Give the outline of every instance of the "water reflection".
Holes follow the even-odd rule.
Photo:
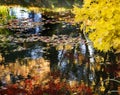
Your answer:
[[[16,60],[16,62],[7,62],[8,63],[3,66],[3,65],[0,66],[1,72],[1,77],[0,75],[1,81],[1,87],[6,87],[6,81],[8,81],[10,77],[11,83],[10,81],[10,85],[12,82],[13,84],[17,82],[22,80],[23,82],[23,79],[30,79],[31,77],[32,76],[37,75],[38,71],[40,74],[43,69],[41,69],[39,63],[40,63],[39,59],[43,58],[49,59],[49,61],[50,65],[48,70],[51,72],[51,70],[53,70],[54,73],[56,69],[54,69],[50,69],[55,67],[56,64],[62,74],[58,75],[57,73],[57,76],[59,76],[63,79],[66,79],[67,83],[68,81],[69,83],[72,87],[74,83],[76,86],[76,81],[78,84],[84,82],[88,84],[89,82],[93,82],[95,86],[95,84],[94,79],[95,81],[94,67],[93,67],[89,65],[93,65],[87,62],[85,56],[81,52],[82,50],[78,47],[79,51],[74,48],[72,50],[68,50],[64,49],[56,51],[55,48],[56,47],[49,47],[48,51],[47,49],[47,55],[46,53],[47,58],[44,55],[44,49],[42,44],[35,43],[35,44],[28,45],[24,45],[24,48],[27,48],[26,53],[23,50],[24,54],[21,54],[19,53],[18,57],[14,59],[16,59],[19,58],[21,59]],[[97,75],[96,81],[97,79],[97,85],[100,81],[100,78],[101,76],[105,78],[107,76],[107,72],[106,72],[104,67],[101,68],[99,62],[93,66],[96,66],[99,70],[98,69],[96,73]],[[0,57],[0,62],[3,63],[1,62],[5,59],[4,58],[1,54]],[[39,75],[36,79],[36,81],[38,81],[40,77]],[[14,69],[11,71],[6,71],[11,68],[12,68]],[[12,56],[16,56],[15,53],[11,53]],[[22,55],[23,55],[23,58],[21,58],[19,57]],[[13,64],[15,65],[10,66],[8,65]],[[40,65],[43,67],[44,67],[44,65]],[[58,56],[56,55],[57,53],[58,55]],[[58,58],[58,60],[55,59]],[[98,60],[101,61],[101,59]],[[16,65],[19,64],[21,65]],[[8,55],[7,57],[9,57]],[[6,61],[6,57],[5,60]],[[16,67],[14,68],[12,67]],[[12,71],[12,75],[11,73]],[[38,83],[40,83],[39,81]],[[37,65],[34,65],[35,64]],[[9,82],[8,83],[9,85]]]
[[[9,22],[8,29],[13,30],[11,31],[15,31],[19,32],[17,31],[21,32],[20,31],[29,33],[30,31],[30,33],[39,34],[39,33],[42,29],[42,24],[41,26],[42,18],[42,14],[40,13],[36,13],[33,11],[29,12],[31,11],[26,8],[22,7],[10,7],[8,11],[9,11],[10,16],[14,17],[16,19],[14,19],[10,21]]]
[[[86,72],[87,74],[86,70],[86,68],[87,70],[86,65],[88,65],[83,62],[84,60],[83,55],[79,54],[76,56],[74,56],[74,54],[68,51],[64,52],[63,51],[59,51],[59,53],[58,57],[59,61],[58,65],[60,70],[63,75],[63,77],[67,76],[67,79],[70,80],[75,80],[81,82],[79,81],[87,79]]]
[[[27,49],[26,50],[17,52],[18,51],[14,52],[10,53],[11,54],[4,55],[5,59],[5,62],[8,62],[7,66],[8,66],[7,68],[11,68],[11,66],[15,67],[12,72],[14,72],[15,74],[10,74],[12,78],[13,76],[12,81],[14,83],[13,81],[22,79],[24,75],[24,77],[28,77],[28,74],[30,74],[29,76],[33,73],[30,73],[28,72],[35,68],[37,71],[41,71],[42,69],[39,68],[40,60],[46,56],[48,57],[46,58],[50,60],[50,67],[48,67],[52,70],[53,67],[54,69],[56,64],[57,65],[62,74],[62,77],[67,79],[70,80],[75,80],[79,81],[83,80],[87,81],[87,66],[88,64],[83,62],[85,61],[84,56],[82,53],[78,52],[74,52],[69,50],[70,51],[64,50],[60,50],[56,51],[55,48],[51,47],[50,49],[45,52],[44,49],[45,48],[43,44],[39,43],[29,44],[31,43],[27,43],[23,45],[22,46]],[[14,60],[19,59],[14,63],[11,58],[14,57]],[[20,75],[18,79],[18,77],[15,78],[15,75],[18,74],[16,75]],[[6,66],[5,68],[4,66],[4,70],[6,70]],[[56,55],[54,54],[58,54],[58,57]],[[58,65],[55,63],[58,62]],[[19,69],[19,71],[15,71]],[[12,71],[8,71],[9,73]],[[21,59],[20,57],[21,55]],[[58,60],[56,59],[58,58]],[[22,77],[21,75],[22,73]],[[11,56],[13,57],[10,57]],[[36,66],[33,66],[34,65]]]
[[[8,84],[15,84],[19,83],[20,84],[19,87],[27,89],[25,88],[32,89],[24,85],[26,85],[26,79],[28,82],[28,80],[32,81],[32,85],[34,86],[39,84],[43,84],[44,82],[42,81],[46,81],[50,76],[49,73],[53,70],[53,72],[58,68],[60,70],[60,78],[65,79],[66,79],[67,83],[72,87],[79,84],[80,83],[81,85],[84,81],[87,85],[89,82],[93,82],[95,77],[94,74],[94,72],[92,72],[92,68],[89,68],[89,64],[90,65],[88,61],[86,61],[85,54],[86,56],[86,51],[85,42],[84,44],[83,42],[81,47],[81,43],[76,46],[78,47],[73,47],[72,50],[67,50],[64,48],[63,48],[60,50],[56,51],[55,47],[51,47],[48,45],[46,45],[48,49],[45,51],[44,52],[45,46],[45,45],[39,42],[35,43],[25,43],[20,45],[25,48],[26,48],[26,50],[17,52],[13,52],[6,57],[5,60],[6,61],[6,58],[12,55],[16,56],[18,52],[18,56],[14,58],[17,61],[13,62],[11,61],[7,62],[9,64],[1,65],[0,68],[0,74],[1,72],[0,78],[1,82],[0,80],[1,87],[2,89],[7,87]],[[52,69],[52,68],[56,67],[54,66],[57,65],[57,68],[54,69]],[[92,53],[93,53],[94,49],[93,51],[89,51]],[[48,59],[50,60],[45,60],[44,58]],[[22,54],[19,53],[22,52],[24,53]],[[20,58],[21,55],[24,56]],[[46,55],[47,57],[44,56]],[[92,47],[91,49],[93,49]],[[12,71],[11,69],[12,67]],[[1,58],[2,60],[2,57]]]
[[[8,49],[10,48],[9,47],[5,49],[2,50],[4,51],[0,51],[1,53],[1,55],[5,60],[4,59],[5,63],[14,62],[15,62],[16,59],[23,59],[27,57],[28,58],[35,59],[43,57],[45,52],[44,52],[43,48],[45,48],[43,43],[39,42],[29,43],[24,42],[26,43],[18,44],[16,45],[15,43],[15,46],[10,46],[15,48]]]
[[[2,88],[7,87],[7,85],[11,84],[15,84],[19,82],[20,84],[23,80],[25,83],[25,80],[29,79],[34,82],[34,85],[39,84],[41,84],[43,80],[46,80],[44,79],[48,78],[50,71],[50,63],[49,61],[44,59],[45,58],[40,58],[36,59],[26,59],[27,63],[27,65],[25,61],[26,60],[20,61],[21,60],[16,60],[16,62],[14,63],[10,63],[7,65],[1,65],[0,68],[0,87]],[[23,88],[25,88],[24,85]]]
[[[37,23],[38,22],[42,22],[42,17],[41,13],[38,13],[34,14],[34,16],[33,21]],[[41,31],[42,27],[40,25],[36,25],[35,30],[35,34],[37,34]]]
[[[94,63],[94,50],[92,44],[88,44],[89,55],[86,56],[87,50],[86,44],[84,40],[82,40],[79,45],[76,46],[78,47],[73,47],[73,49],[72,50],[68,50],[64,49],[58,51],[58,62],[59,60],[58,65],[60,72],[61,70],[62,76],[62,77],[66,77],[68,80],[69,81],[73,81],[75,80],[79,82],[84,81],[85,83],[89,83],[87,82],[92,81],[90,82],[94,81],[95,77],[95,75],[91,68],[92,68],[91,64]],[[89,58],[89,62],[88,60]]]
[[[85,56],[86,52],[86,47],[84,39],[83,41],[81,41],[80,45],[80,49],[81,53]]]
[[[43,52],[43,47],[36,44],[34,47],[35,48],[30,49],[28,53],[29,53],[31,58],[34,59],[36,59],[44,56],[43,55],[44,50]]]
[[[18,19],[23,19],[21,18],[27,19],[29,17],[29,13],[28,9],[21,7],[10,7],[9,12],[10,16],[13,16],[17,18]]]

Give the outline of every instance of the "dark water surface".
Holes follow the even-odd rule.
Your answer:
[[[57,50],[55,46],[50,46],[49,43],[41,42],[43,41],[27,42],[20,43],[6,42],[8,41],[0,43],[0,70],[1,74],[0,75],[0,87],[6,87],[6,85],[13,83],[13,84],[18,82],[16,81],[20,81],[23,79],[30,78],[33,76],[39,75],[39,77],[47,76],[46,73],[48,74],[50,71],[54,71],[59,70],[61,73],[61,78],[66,78],[67,80],[70,84],[75,81],[77,81],[81,83],[81,81],[83,81],[87,84],[94,82],[96,77],[98,83],[100,80],[101,75],[103,75],[103,78],[107,78],[108,76],[106,72],[101,70],[101,71],[96,73],[97,75],[97,77],[95,76],[95,72],[93,72],[87,67],[89,66],[87,57],[90,57],[90,61],[94,63],[94,58],[92,58],[94,54],[94,50],[92,46],[89,45],[88,48],[90,51],[86,58],[83,58],[84,55],[85,57],[87,53],[86,52],[87,50],[84,41],[81,40],[80,44],[78,45],[77,49],[74,48],[70,51],[69,49],[68,51],[63,48],[64,49],[58,50]],[[45,24],[39,33],[38,37],[43,36],[47,36],[51,37],[55,34],[56,35],[62,35],[60,34],[77,37],[79,36],[78,33],[79,32],[76,26],[73,26],[69,23],[62,22],[60,23],[49,23]],[[26,33],[27,32],[20,34],[23,36],[18,36],[18,40],[20,38],[24,38],[25,36],[23,35],[34,35],[35,32],[33,30],[32,32]],[[18,35],[20,33],[17,33],[13,35],[15,36]],[[45,71],[45,75],[40,73],[42,72]],[[40,83],[43,81],[39,80],[39,84]],[[81,56],[79,61],[79,56]],[[37,71],[37,75],[36,73]]]

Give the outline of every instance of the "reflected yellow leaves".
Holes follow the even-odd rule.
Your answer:
[[[73,45],[67,44],[65,46],[65,50],[72,50],[73,47],[71,46]]]
[[[70,87],[73,88],[77,86],[78,84],[79,83],[75,80],[70,80],[69,83]],[[81,84],[82,84],[82,83],[81,82]]]
[[[63,50],[63,46],[65,46],[63,44],[59,44],[56,48],[58,50]]]
[[[37,58],[39,59],[27,59],[27,64],[23,63],[19,61],[17,61],[14,63],[10,63],[7,65],[1,65],[0,68],[0,78],[1,78],[3,77],[7,83],[10,83],[11,82],[10,75],[11,74],[15,75],[13,76],[17,76],[21,75],[24,79],[28,78],[28,74],[29,76],[30,74],[31,78],[34,78],[34,83],[41,84],[44,79],[45,81],[47,77],[48,78],[50,71],[50,62],[42,58]]]
[[[101,63],[105,62],[104,61],[104,58],[102,56],[96,55],[95,58],[96,62],[95,67],[96,71],[100,71],[101,69]]]
[[[103,92],[105,91],[104,83],[102,77],[100,77],[101,86],[100,87],[100,91]]]
[[[1,53],[0,54],[0,62],[1,64],[4,60],[4,59]]]
[[[61,44],[60,44],[55,48],[58,50],[72,50],[73,48],[74,47],[70,44],[65,44],[67,45]]]
[[[31,77],[35,77],[35,75],[38,80],[39,78],[38,82],[39,80],[39,83],[47,77],[48,77],[48,75],[50,72],[50,62],[42,58],[34,60],[33,61],[32,59],[28,65],[29,68],[29,65],[31,69],[28,70],[30,70],[29,74],[33,76]],[[31,65],[32,65],[32,66],[31,67]]]

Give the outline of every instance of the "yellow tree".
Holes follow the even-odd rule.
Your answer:
[[[95,48],[99,50],[104,51],[106,52],[112,50],[110,49],[120,50],[120,0],[84,0],[84,4],[83,4],[82,8],[75,6],[73,12],[75,15],[75,21],[78,22],[83,22],[83,24],[81,24],[81,29],[85,28],[84,27],[85,24],[86,28],[86,32],[89,33],[89,37],[93,43]]]

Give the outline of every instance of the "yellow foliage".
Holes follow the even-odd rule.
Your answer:
[[[80,28],[83,29],[85,27],[86,27],[86,30],[84,31],[89,32],[90,30],[89,36],[92,41],[93,41],[94,45],[95,48],[102,51],[106,51],[111,50],[111,48],[117,49],[116,50],[120,48],[120,0],[114,0],[84,0],[84,4],[82,8],[76,7],[78,6],[74,6],[73,12],[75,15],[75,22],[80,23],[78,22],[83,22],[84,24],[81,24]],[[93,30],[92,32],[90,31]],[[89,24],[88,22],[89,20]],[[87,25],[85,26],[83,25]]]
[[[63,44],[59,44],[56,48],[58,50],[63,50],[64,49],[64,45]]]
[[[58,50],[63,50],[63,49],[67,50],[71,50],[73,48],[71,44],[65,44],[67,45],[61,44],[60,44],[55,48]]]
[[[72,45],[68,44],[66,45],[65,46],[65,50],[71,50],[73,48]]]
[[[7,20],[8,15],[9,15],[8,11],[8,7],[6,6],[2,6],[4,5],[0,6],[0,24],[2,24],[6,22]]]

